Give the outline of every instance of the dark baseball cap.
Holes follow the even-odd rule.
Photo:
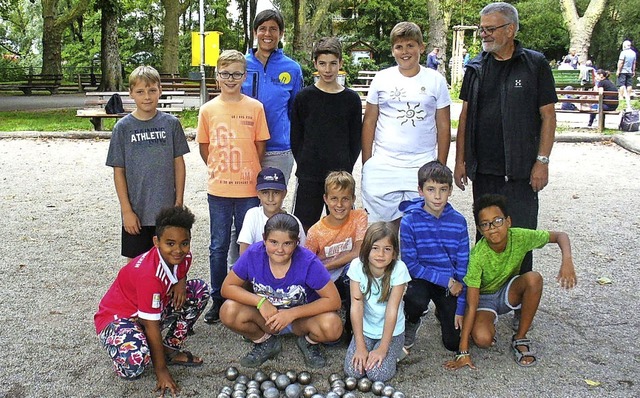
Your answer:
[[[257,190],[262,190],[271,189],[283,191],[288,189],[285,180],[283,172],[279,169],[271,167],[264,168],[266,169],[261,170],[257,177]]]

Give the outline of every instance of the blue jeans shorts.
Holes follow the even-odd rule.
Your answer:
[[[477,311],[488,311],[493,312],[496,316],[494,322],[497,322],[498,316],[510,312],[510,311],[520,309],[521,305],[513,306],[508,302],[508,293],[511,285],[518,276],[514,276],[508,283],[504,285],[497,291],[491,294],[481,294],[479,300]]]

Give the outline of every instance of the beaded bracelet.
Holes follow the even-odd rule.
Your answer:
[[[458,351],[455,356],[455,360],[457,361],[462,358],[469,356],[470,356],[469,352],[467,351]]]

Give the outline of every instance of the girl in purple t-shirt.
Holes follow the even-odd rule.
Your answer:
[[[326,361],[317,343],[337,341],[342,334],[342,322],[337,312],[341,305],[340,298],[327,270],[318,258],[306,248],[298,246],[299,226],[295,218],[287,214],[281,213],[273,216],[266,223],[263,237],[264,241],[253,244],[244,252],[227,276],[222,285],[222,296],[227,299],[220,310],[220,318],[224,325],[254,342],[254,348],[240,360],[241,365],[247,367],[258,367],[268,359],[275,358],[282,348],[279,334],[292,333],[298,336],[296,343],[302,352],[307,366],[317,368],[325,366]],[[251,284],[251,290],[246,289],[247,284]]]

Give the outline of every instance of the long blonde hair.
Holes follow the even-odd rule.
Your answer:
[[[381,303],[388,301],[391,290],[390,283],[391,275],[395,267],[399,251],[399,245],[397,233],[390,223],[384,222],[375,222],[367,230],[360,250],[359,257],[363,267],[363,271],[367,277],[367,286],[364,293],[365,298],[370,296],[373,283],[381,292],[378,302]],[[372,273],[369,264],[369,256],[375,242],[385,238],[389,238],[394,250],[393,258],[390,264],[386,267],[380,285]]]

